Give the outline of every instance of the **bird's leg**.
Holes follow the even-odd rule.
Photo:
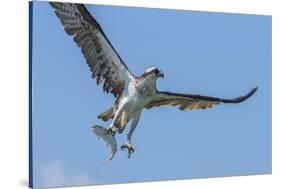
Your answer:
[[[115,114],[113,118],[112,122],[107,129],[108,133],[109,134],[110,134],[114,136],[117,129],[116,130],[115,124],[118,119],[119,119],[122,114],[123,111],[125,107],[125,104],[124,103],[120,105]]]
[[[131,143],[131,141],[132,135],[137,125],[141,115],[141,110],[134,118],[131,124],[129,133],[127,135],[127,140],[125,144],[121,146],[121,150],[124,150],[126,147],[128,150],[128,158],[130,158],[132,153],[135,151]]]

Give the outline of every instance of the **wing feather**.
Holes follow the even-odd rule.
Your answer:
[[[89,12],[83,4],[66,3],[50,2],[50,5],[55,9],[55,13],[61,22],[64,27],[64,29],[68,35],[72,36],[77,45],[81,48],[81,50],[92,73],[92,78],[96,78],[97,84],[103,83],[103,90],[108,93],[109,92],[113,93],[114,96],[117,97],[121,95],[124,89],[126,89],[128,84],[134,77],[128,68],[110,42],[104,33],[102,29],[98,23],[95,19]]]
[[[158,92],[154,98],[145,106],[148,109],[155,107],[161,106],[163,105],[178,106],[180,110],[191,109],[189,110],[196,109],[204,109],[213,107],[213,105],[216,105],[222,103],[239,103],[244,101],[254,94],[256,92],[257,88],[258,87],[254,87],[250,92],[243,96],[238,97],[233,99],[225,99],[213,97],[197,95],[189,94],[184,94],[168,92]]]

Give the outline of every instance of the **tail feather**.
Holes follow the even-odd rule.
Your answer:
[[[104,112],[98,115],[98,118],[103,120],[104,121],[108,121],[109,119],[113,119],[114,115],[116,111],[116,107],[114,106],[110,108]]]

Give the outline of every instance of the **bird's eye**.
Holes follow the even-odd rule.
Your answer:
[[[157,76],[159,74],[159,70],[157,69],[154,71]]]

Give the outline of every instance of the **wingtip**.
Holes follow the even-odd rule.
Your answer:
[[[244,101],[251,97],[254,93],[255,95],[256,90],[257,92],[258,87],[257,86],[253,88],[249,93],[244,96],[240,97],[236,99],[236,103],[239,103]]]
[[[253,95],[258,89],[257,85],[256,87],[255,87],[249,92],[247,96],[249,95],[249,97]]]
[[[257,86],[252,90],[257,91],[258,90],[258,86]]]
[[[55,8],[56,2],[50,1],[52,2],[49,2],[50,5],[54,8]]]

